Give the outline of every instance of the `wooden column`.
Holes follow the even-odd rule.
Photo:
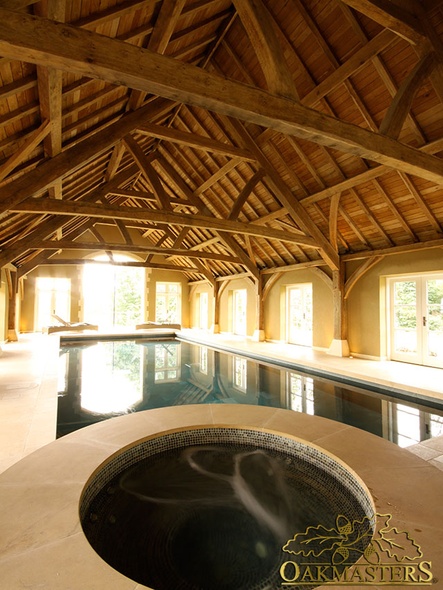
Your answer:
[[[345,271],[344,264],[341,262],[339,270],[333,271],[332,275],[333,281],[333,340],[328,350],[328,354],[341,357],[349,356],[349,347],[347,339],[347,303],[345,299]]]
[[[17,279],[17,272],[12,272],[7,269],[6,273],[8,285],[9,302],[8,307],[8,328],[7,335],[8,341],[18,341],[18,334],[16,328],[17,315],[16,311],[17,291],[18,280]]]
[[[220,318],[220,296],[221,294],[220,283],[214,280],[213,287],[214,296],[213,317],[213,323],[211,328],[211,332],[215,334],[220,333],[220,324],[219,326]]]
[[[265,340],[265,333],[264,326],[265,328],[264,315],[264,304],[263,281],[263,276],[260,274],[256,283],[256,328],[253,335],[252,340],[254,341],[261,342]]]

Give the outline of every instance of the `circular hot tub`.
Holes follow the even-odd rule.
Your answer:
[[[137,442],[115,454],[96,470],[85,486],[80,503],[80,516],[83,529],[90,544],[106,563],[136,582],[157,590],[262,590],[282,585],[281,566],[291,558],[283,549],[294,536],[312,527],[335,531],[338,519],[366,527],[368,522],[374,522],[374,505],[365,485],[342,461],[301,440],[269,431],[244,428],[215,426],[171,431]],[[366,530],[355,548],[355,555],[360,556],[371,540]],[[313,554],[303,557],[303,563],[318,564],[318,557]]]

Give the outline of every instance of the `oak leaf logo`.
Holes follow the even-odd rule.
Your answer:
[[[376,532],[375,518],[364,517],[360,520],[351,520],[342,514],[336,517],[335,527],[327,528],[322,525],[310,526],[302,533],[297,534],[283,546],[283,551],[305,557],[320,557],[333,565],[340,565],[353,564],[363,555],[367,562],[371,564],[381,563],[384,555],[399,562],[418,560],[423,556],[420,548],[406,531],[401,531],[390,524],[392,514],[376,514],[375,516],[380,524]]]

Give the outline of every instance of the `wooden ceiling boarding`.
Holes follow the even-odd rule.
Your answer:
[[[40,264],[78,262],[88,253],[103,251],[137,253],[143,266],[180,270],[192,281],[244,274],[257,281],[261,274],[296,266],[319,266],[330,275],[345,260],[361,258],[370,264],[391,253],[443,246],[443,2],[436,0],[44,0],[0,0],[0,265],[16,268],[22,277]]]

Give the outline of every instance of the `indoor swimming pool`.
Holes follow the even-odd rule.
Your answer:
[[[170,338],[156,340],[138,337],[130,340],[87,340],[61,343],[59,360],[57,438],[91,424],[116,416],[149,409],[190,404],[245,404],[281,408],[323,417],[365,430],[405,447],[443,434],[443,407],[430,407],[428,402],[420,404],[398,396],[393,397],[381,389],[377,391],[302,371],[218,350],[202,345]]]

